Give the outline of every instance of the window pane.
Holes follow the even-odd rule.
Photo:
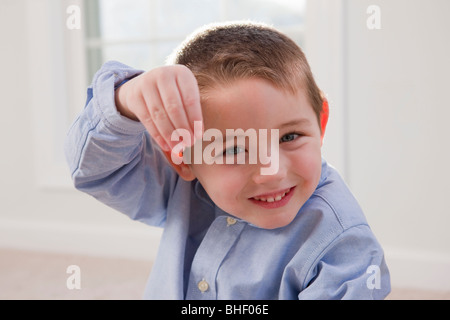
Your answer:
[[[147,70],[150,68],[154,67],[154,63],[155,57],[152,51],[152,44],[121,44],[119,45],[106,45],[103,49],[103,61],[116,60],[133,67],[138,69]]]
[[[85,0],[86,17],[87,55],[89,68],[88,73],[90,78],[101,65],[108,60],[117,60],[134,67],[146,70],[165,63],[167,57],[185,37],[199,27],[209,23],[230,20],[252,20],[271,24],[280,29],[302,46],[304,16],[306,0]]]
[[[113,40],[135,38],[144,38],[149,37],[151,30],[151,1],[147,0],[99,0],[100,26],[101,35],[104,40]]]
[[[216,0],[157,0],[156,9],[156,31],[159,37],[168,37],[166,36],[183,38],[185,37],[199,27],[205,24],[220,20],[220,1]]]
[[[248,19],[271,24],[279,28],[303,24],[304,18],[304,12],[306,1],[304,0],[229,0],[227,8],[228,14],[232,20],[237,20]]]
[[[95,48],[87,48],[86,53],[86,58],[88,71],[87,74],[87,80],[86,78],[87,83],[90,83],[95,73],[101,66],[104,62],[104,60],[102,54],[102,50],[101,48],[97,48],[93,47]]]

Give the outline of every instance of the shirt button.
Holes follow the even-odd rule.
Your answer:
[[[227,225],[229,226],[234,225],[237,221],[236,219],[229,217],[227,217]]]
[[[204,279],[199,282],[198,283],[198,289],[202,292],[204,292],[208,290],[209,289],[209,285],[206,280],[205,281]]]

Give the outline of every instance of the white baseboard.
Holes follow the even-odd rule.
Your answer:
[[[142,260],[155,260],[162,230],[138,223],[126,224],[126,226],[101,226],[81,225],[65,223],[54,223],[35,221],[12,220],[0,219],[0,247],[28,250],[74,254]],[[430,290],[450,291],[450,254],[422,252],[421,251],[386,247],[385,251],[386,259],[391,275],[392,287],[403,288],[414,288]]]
[[[80,254],[94,256],[119,258],[141,260],[154,260],[158,249],[162,229],[150,227],[140,223],[125,224],[125,226],[97,226],[65,223],[61,222],[48,222],[0,219],[0,247],[27,250],[50,252],[69,254]]]
[[[385,248],[385,255],[389,270],[390,270],[392,287],[403,288],[412,288],[441,291],[450,291],[450,254],[439,252],[426,252],[415,250],[411,250],[403,248],[392,248]]]

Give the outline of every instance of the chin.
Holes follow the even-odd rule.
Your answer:
[[[293,217],[280,218],[264,219],[258,219],[258,220],[254,222],[248,221],[251,223],[261,228],[266,229],[275,229],[284,227],[288,225],[294,220],[295,216],[291,216]]]
[[[289,225],[295,218],[305,202],[303,199],[294,198],[286,207],[275,209],[273,212],[271,209],[261,210],[254,211],[252,216],[242,217],[242,219],[247,221],[252,224],[265,229],[275,229],[285,227]]]

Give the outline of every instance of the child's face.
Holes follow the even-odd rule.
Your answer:
[[[299,210],[312,194],[318,184],[321,173],[321,135],[317,119],[303,89],[294,95],[276,88],[266,81],[259,79],[244,79],[235,82],[229,86],[211,90],[202,105],[205,130],[212,128],[219,129],[226,138],[226,129],[256,129],[266,129],[269,144],[271,129],[279,129],[279,170],[273,175],[261,175],[261,166],[270,168],[270,164],[261,164],[259,155],[256,164],[250,164],[246,156],[246,164],[225,164],[225,157],[234,157],[234,151],[249,153],[247,138],[245,146],[240,145],[235,149],[223,143],[223,150],[229,150],[224,157],[224,164],[191,164],[190,168],[215,204],[228,213],[263,228],[271,229],[285,226],[293,220]],[[203,149],[212,142],[203,141]]]

